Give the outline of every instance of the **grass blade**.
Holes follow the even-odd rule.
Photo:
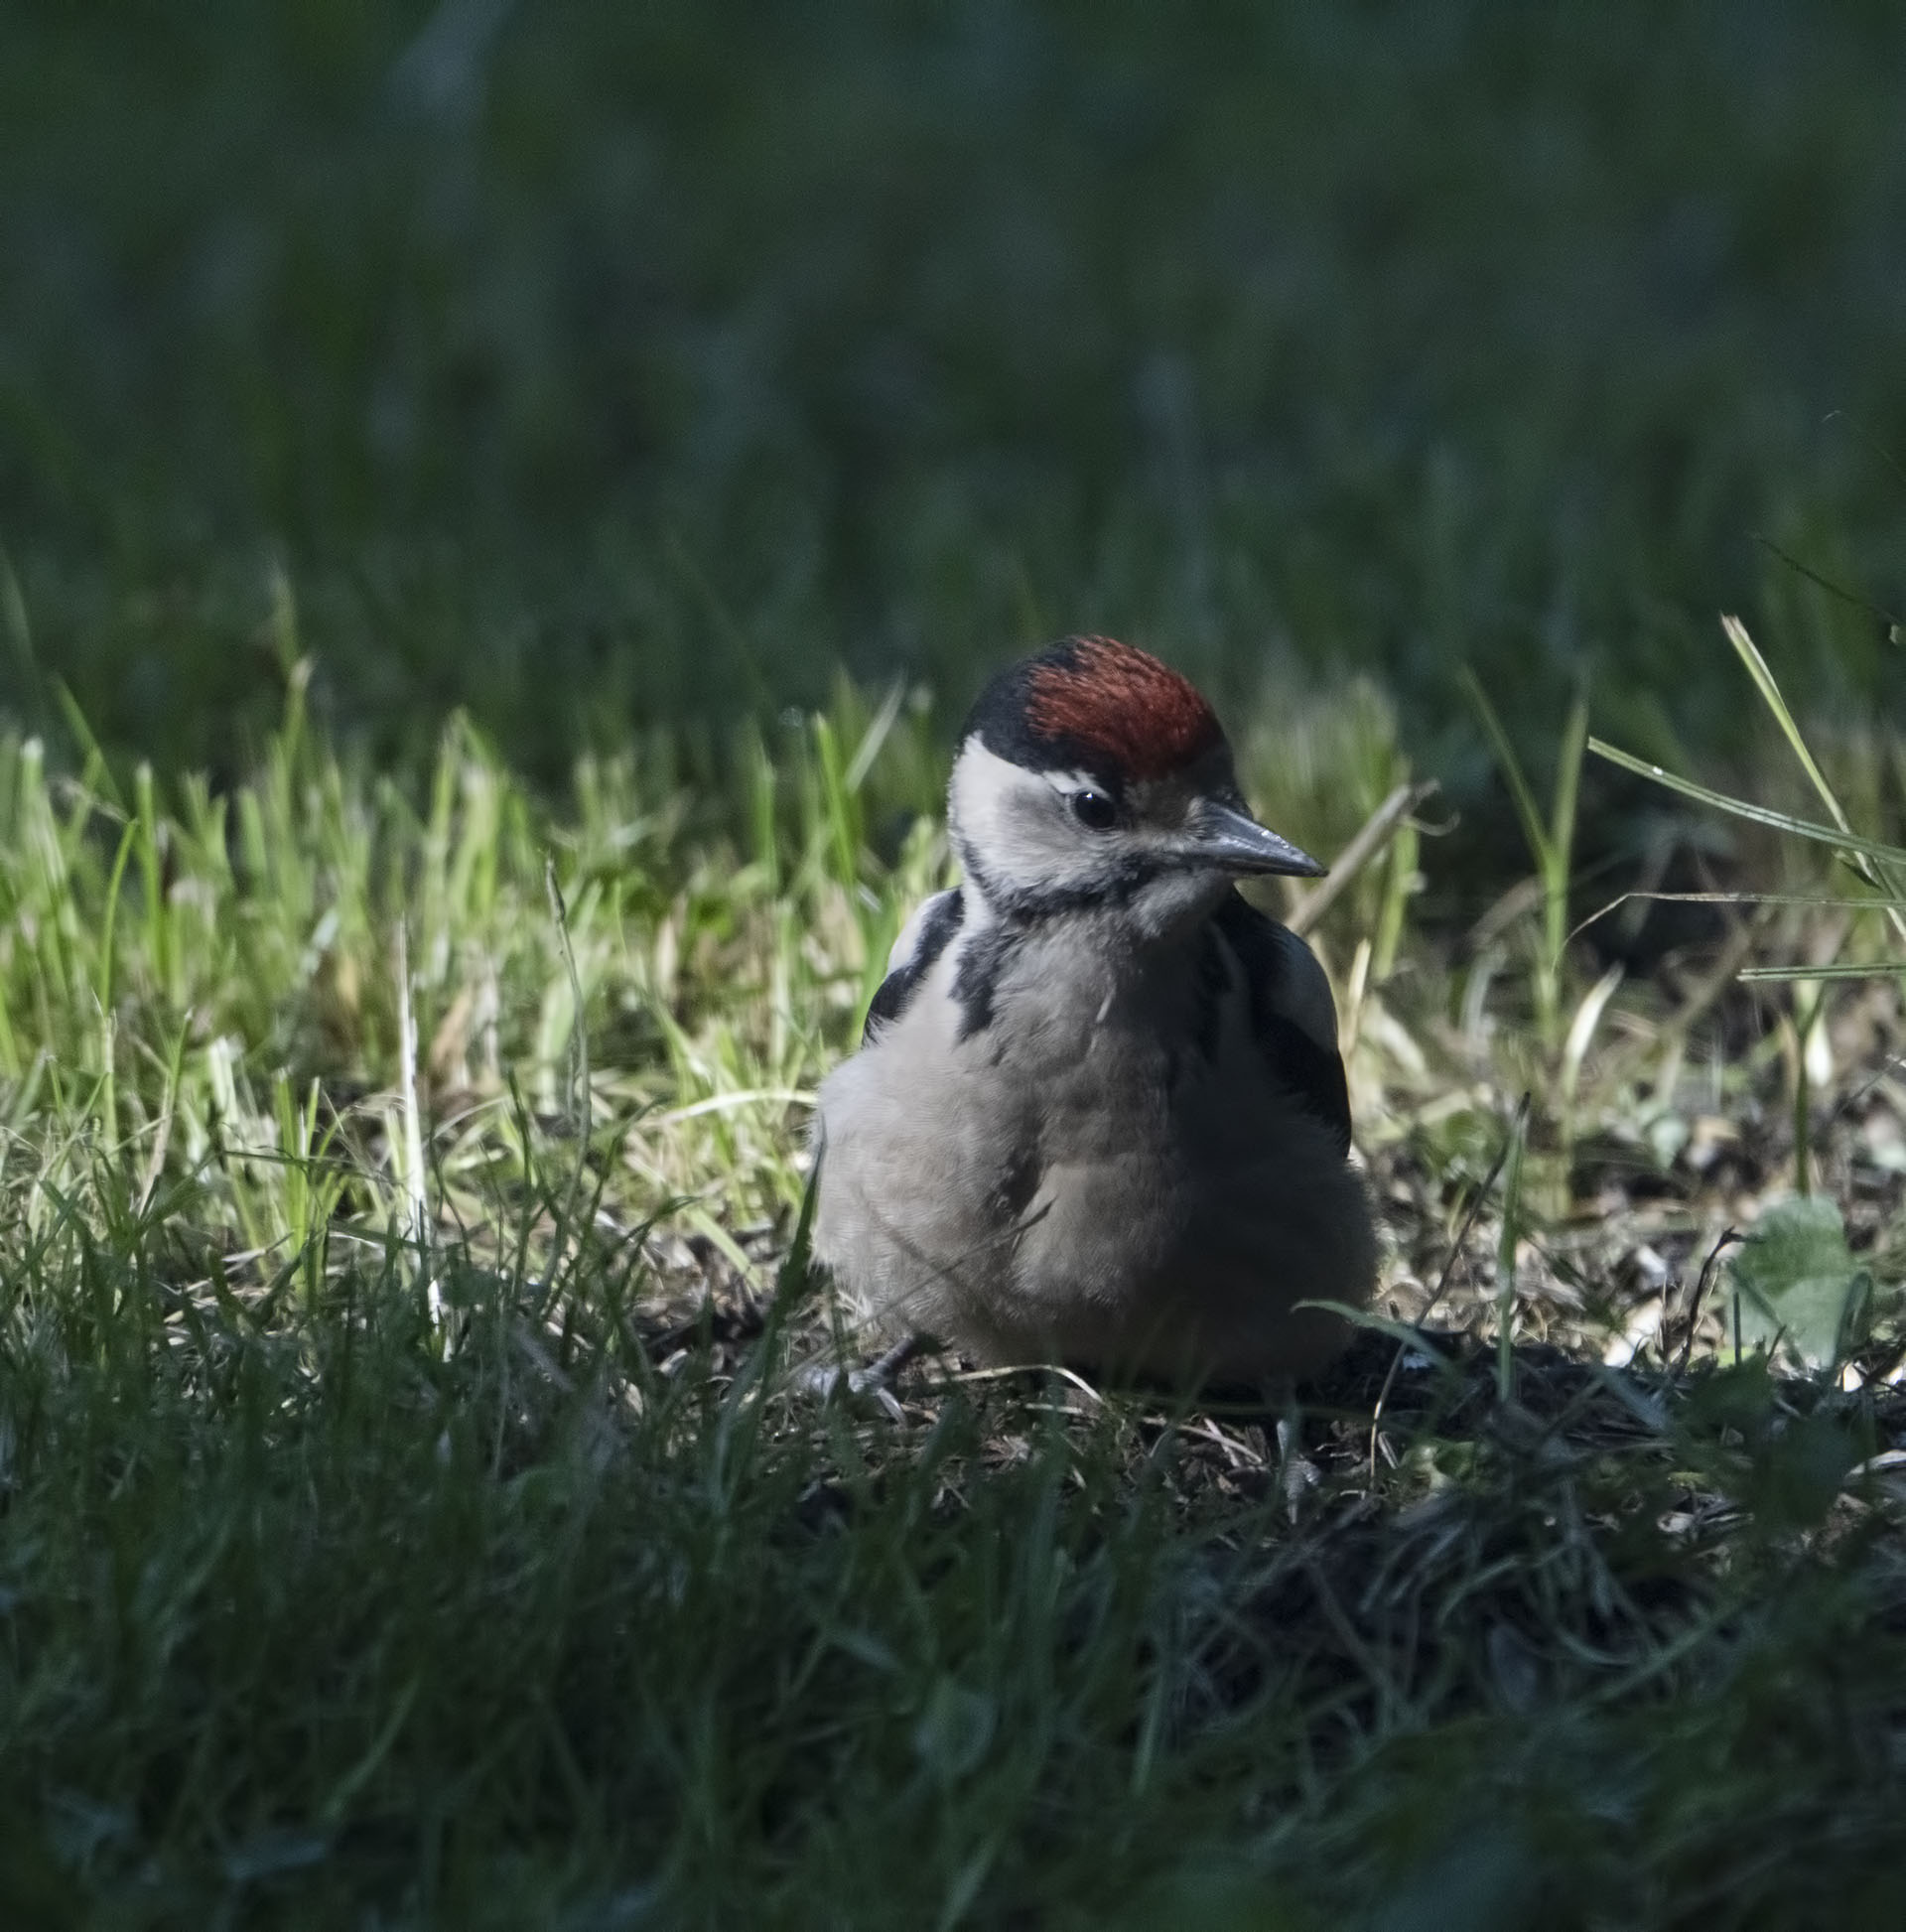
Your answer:
[[[1736,976],[1739,981],[1747,983],[1785,983],[1797,981],[1862,981],[1906,975],[1906,962],[1883,962],[1861,963],[1838,962],[1820,966],[1798,965],[1741,968]]]
[[[1527,1138],[1527,1116],[1519,1110],[1511,1130],[1507,1164],[1503,1180],[1503,1199],[1497,1273],[1497,1399],[1505,1405],[1514,1399],[1516,1369],[1514,1351],[1517,1246],[1520,1223],[1522,1171]]]
[[[1668,771],[1662,766],[1642,759],[1591,736],[1586,748],[1609,762],[1689,798],[1742,819],[1889,865],[1906,865],[1906,849],[1832,826],[1824,825],[1730,796]]]
[[[1497,712],[1471,669],[1465,665],[1460,673],[1465,691],[1478,713],[1507,783],[1532,856],[1546,873],[1551,844],[1548,830]]]
[[[1724,630],[1815,788],[1827,806],[1835,823],[1842,832],[1851,832],[1850,822],[1806,744],[1771,671],[1742,622],[1733,616],[1722,617]],[[1858,868],[1877,888],[1896,893],[1896,882],[1862,866]],[[1898,937],[1906,942],[1906,915],[1889,906],[1888,916]]]
[[[1761,696],[1837,825],[1843,833],[1851,830],[1850,824],[1837,797],[1811,754],[1770,669],[1738,617],[1723,615],[1721,621],[1726,636],[1746,667]]]

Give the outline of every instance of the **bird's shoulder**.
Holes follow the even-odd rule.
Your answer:
[[[1233,890],[1220,904],[1213,926],[1236,960],[1244,977],[1251,1031],[1278,1080],[1328,1127],[1341,1152],[1348,1153],[1352,1138],[1346,1077],[1338,1047],[1334,1000],[1321,963],[1298,935],[1261,911]]]
[[[961,889],[954,888],[935,895],[920,903],[901,930],[889,954],[886,975],[871,1001],[864,1027],[864,1042],[872,1042],[879,1030],[901,1018],[919,987],[962,925],[965,909]]]

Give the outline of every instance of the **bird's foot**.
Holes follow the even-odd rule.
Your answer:
[[[1321,1470],[1304,1452],[1299,1417],[1293,1405],[1278,1422],[1276,1430],[1286,1501],[1291,1520],[1295,1523],[1303,1496],[1322,1481]]]
[[[903,1411],[889,1384],[906,1363],[935,1345],[929,1336],[914,1334],[903,1338],[864,1365],[853,1367],[837,1362],[811,1361],[800,1366],[792,1376],[792,1386],[800,1393],[822,1402],[874,1399],[892,1422],[903,1422]]]

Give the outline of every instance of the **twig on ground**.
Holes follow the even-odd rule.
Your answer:
[[[1283,921],[1289,929],[1300,935],[1315,925],[1365,865],[1380,851],[1393,830],[1405,817],[1438,788],[1433,779],[1399,785],[1382,801],[1334,862],[1325,878],[1294,905]]]

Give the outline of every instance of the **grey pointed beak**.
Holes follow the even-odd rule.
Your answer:
[[[1241,875],[1281,875],[1310,878],[1323,876],[1328,869],[1240,809],[1207,798],[1192,815],[1186,854],[1194,863]]]

